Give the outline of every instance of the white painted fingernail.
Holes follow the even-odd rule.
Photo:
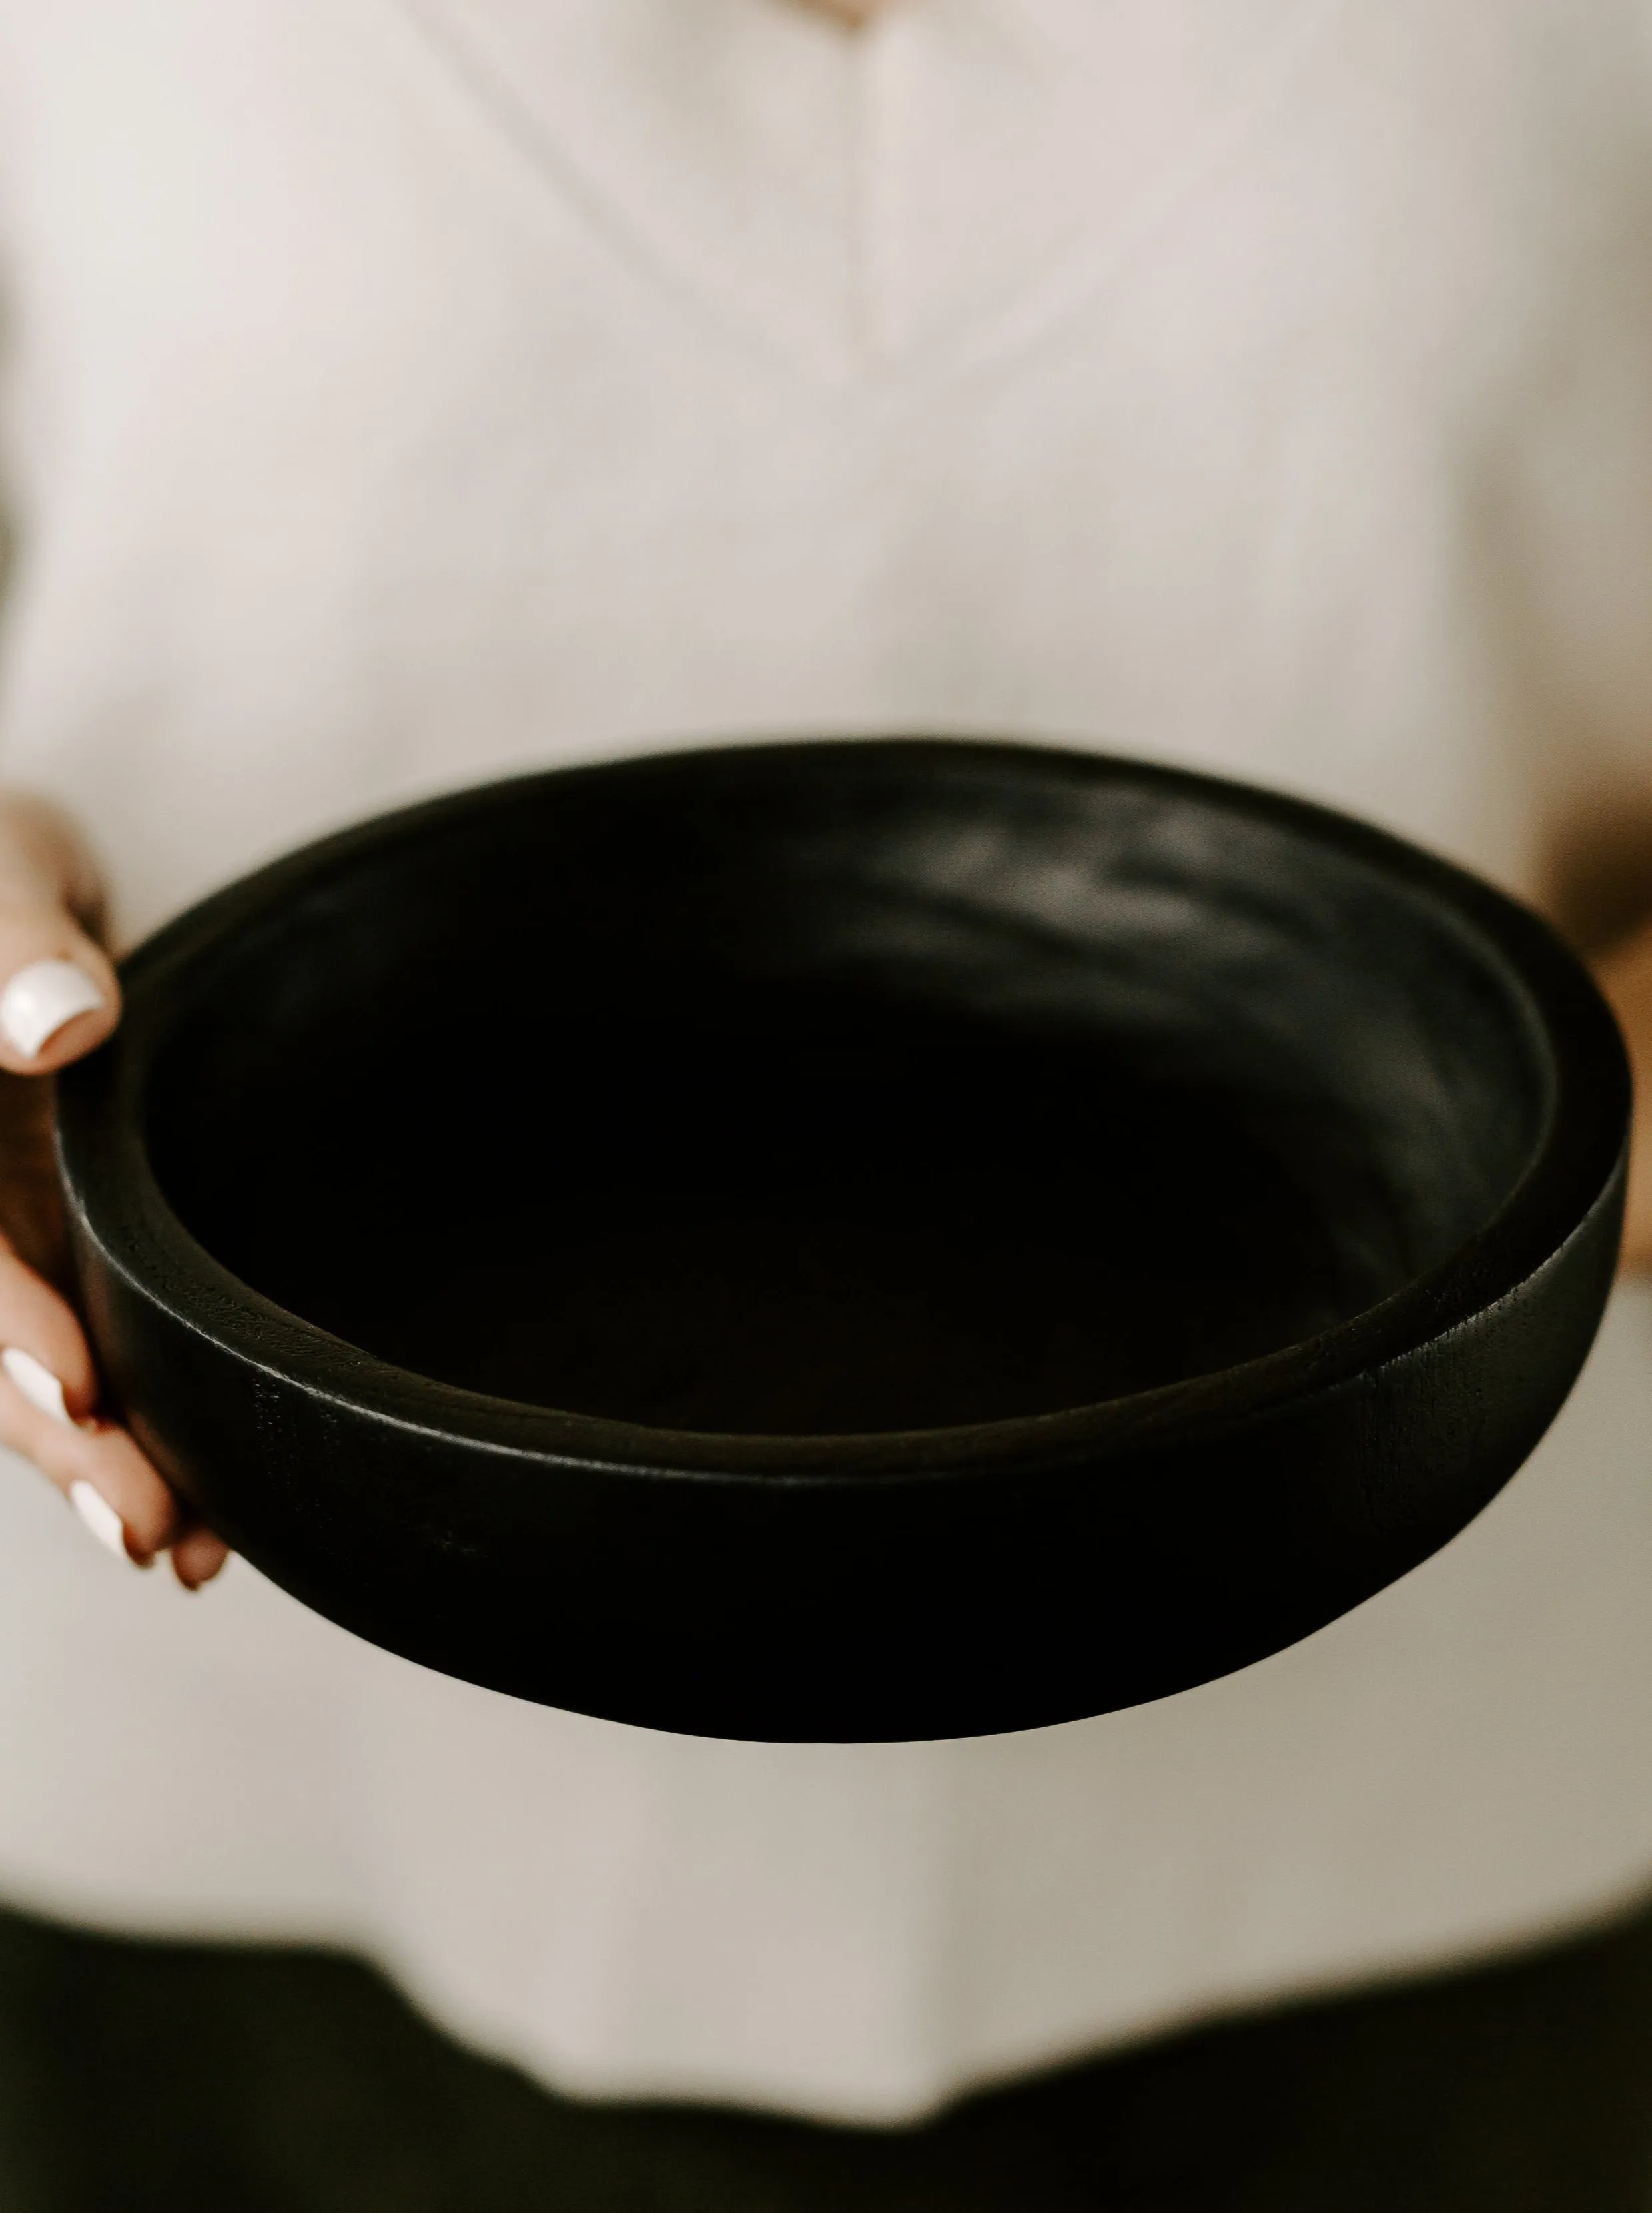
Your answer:
[[[63,1386],[58,1378],[34,1356],[18,1347],[7,1347],[0,1351],[0,1366],[12,1383],[34,1407],[65,1426],[75,1426],[65,1405]]]
[[[53,1034],[76,1015],[105,1006],[104,994],[92,977],[75,962],[54,959],[34,962],[15,973],[0,994],[0,1031],[20,1056],[33,1059]]]
[[[120,1516],[89,1481],[82,1478],[70,1484],[69,1499],[85,1526],[96,1539],[119,1558],[128,1561],[125,1525]]]

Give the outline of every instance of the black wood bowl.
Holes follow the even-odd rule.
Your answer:
[[[88,1313],[111,1391],[154,1460],[235,1547],[304,1603],[395,1653],[524,1698],[675,1731],[769,1739],[911,1739],[1021,1728],[1149,1700],[1247,1665],[1353,1607],[1449,1539],[1521,1466],[1563,1402],[1598,1326],[1618,1241],[1630,1090],[1618,1035],[1586,974],[1539,921],[1486,886],[1369,827],[1271,794],[1140,764],[1027,747],[901,741],[725,748],[542,775],[443,798],[319,844],[206,900],[131,957],[120,1033],[61,1083],[61,1166]]]

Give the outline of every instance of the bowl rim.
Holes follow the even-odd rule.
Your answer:
[[[1465,1327],[1542,1269],[1613,1193],[1627,1154],[1631,1074],[1618,1026],[1588,971],[1535,911],[1463,869],[1374,825],[1296,796],[1194,770],[1043,740],[898,734],[692,742],[490,779],[380,814],[306,844],[208,894],[150,936],[121,960],[125,1017],[109,1041],[58,1078],[58,1157],[72,1228],[133,1293],[186,1331],[290,1387],[407,1431],[536,1463],[741,1482],[948,1474],[1109,1456],[1235,1423],[1327,1391]],[[1429,901],[1442,920],[1494,954],[1551,1064],[1545,1127],[1524,1170],[1491,1218],[1444,1258],[1381,1301],[1311,1338],[1234,1365],[1086,1405],[964,1426],[820,1436],[676,1430],[557,1410],[472,1391],[395,1366],[277,1305],[212,1258],[172,1211],[150,1165],[136,1106],[172,1023],[166,988],[179,971],[224,953],[237,930],[302,887],[550,781],[616,782],[693,772],[698,764],[823,762],[829,753],[948,762],[1191,796],[1340,850]]]

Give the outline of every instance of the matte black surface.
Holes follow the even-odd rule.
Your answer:
[[[1375,832],[1297,803],[1167,771],[1031,747],[901,742],[727,749],[543,776],[460,796],[330,840],[206,902],[132,957],[122,1032],[62,1086],[64,1174],[99,1352],[145,1444],[229,1539],[298,1596],[392,1649],[527,1697],[665,1727],[775,1738],[929,1735],[1027,1726],[1159,1696],[1277,1649],[1405,1572],[1486,1503],[1551,1420],[1594,1332],[1615,1253],[1629,1096],[1620,1045],[1588,978],[1538,921],[1484,887]]]
[[[1294,1343],[1354,1314],[1406,1278],[1406,1225],[1336,1109],[1155,1071],[1114,1039],[789,982],[695,1002],[675,978],[640,980],[593,955],[584,982],[613,992],[488,1048],[498,1090],[481,1129],[476,1072],[431,1069],[427,1010],[414,1009],[391,1050],[383,1027],[329,1047],[326,1082],[302,1041],[260,1039],[253,1076],[216,1033],[163,1070],[150,1122],[162,1188],[207,1250],[281,1305],[407,1369],[497,1395],[656,1426],[761,1434],[917,1430],[1052,1411],[1167,1383]],[[525,977],[486,1034],[500,1039],[550,994]],[[222,1136],[203,1149],[192,1101],[224,1095]]]

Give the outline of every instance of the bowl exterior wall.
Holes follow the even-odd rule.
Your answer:
[[[154,1460],[238,1550],[294,1597],[372,1642],[424,1665],[531,1700],[674,1731],[773,1741],[941,1738],[1055,1723],[1145,1702],[1232,1671],[1309,1634],[1417,1564],[1466,1524],[1517,1470],[1550,1423],[1583,1363],[1610,1289],[1621,1218],[1623,1169],[1562,1247],[1525,1281],[1447,1333],[1352,1378],[1139,1449],[1064,1448],[1058,1459],[832,1478],[589,1465],[430,1432],[298,1382],[215,1337],[210,1310],[181,1321],[159,1288],[137,1285],[78,1216],[72,1225],[96,1350],[117,1398]]]

